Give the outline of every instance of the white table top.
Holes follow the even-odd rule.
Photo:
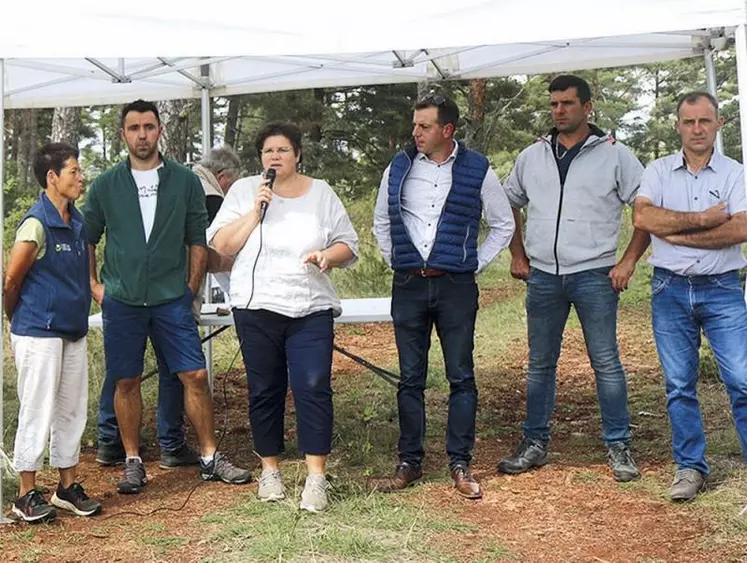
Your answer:
[[[335,322],[341,324],[379,322],[391,322],[391,298],[363,298],[359,299],[342,299],[342,313],[339,317],[335,318]],[[205,326],[220,326],[233,325],[233,318],[231,314],[225,315],[218,315],[215,310],[223,304],[203,304],[201,312],[200,325]],[[102,328],[101,312],[89,317],[89,328]]]

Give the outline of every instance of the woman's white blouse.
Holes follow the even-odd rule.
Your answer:
[[[236,256],[230,276],[230,302],[234,307],[269,310],[289,317],[298,318],[331,308],[335,317],[341,314],[341,306],[331,281],[316,265],[303,263],[305,256],[311,252],[325,249],[338,242],[346,243],[355,257],[344,266],[352,265],[358,258],[358,237],[341,201],[325,181],[314,179],[310,188],[304,195],[296,198],[284,198],[274,193],[263,223],[255,228]],[[209,244],[221,228],[233,222],[253,209],[255,196],[262,176],[253,176],[238,180],[233,184],[207,233]],[[252,269],[259,252],[254,279],[255,290],[252,296]],[[262,243],[260,253],[260,234]]]

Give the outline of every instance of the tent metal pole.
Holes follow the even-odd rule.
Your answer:
[[[202,151],[203,155],[207,155],[211,148],[211,131],[210,90],[206,87],[202,87],[201,92],[201,121]],[[204,351],[208,375],[209,386],[212,392],[214,379],[214,373],[212,339],[208,339],[204,346]],[[212,297],[211,277],[208,273],[203,291],[204,303],[211,303]],[[204,78],[209,78],[209,65],[203,65],[200,70]],[[209,338],[212,332],[212,328],[206,327],[206,336]]]
[[[5,60],[0,57],[0,224],[4,228],[4,203],[3,199],[4,185],[5,141],[4,117],[5,101]],[[0,364],[0,450],[4,451],[4,403],[3,390],[4,378],[3,367],[5,355],[4,344]],[[4,478],[3,471],[4,463],[0,462],[0,524],[13,523],[10,519],[5,518],[4,513],[4,504],[2,483]],[[3,305],[4,297],[2,294],[2,283],[0,283],[0,337],[4,343],[3,321],[4,315]],[[0,260],[3,256],[3,241],[4,237],[0,236]]]
[[[713,51],[709,45],[704,50],[704,61],[705,65],[707,89],[709,93],[718,99],[715,66],[713,56]],[[718,131],[716,139],[716,149],[723,155],[723,143],[722,132]]]

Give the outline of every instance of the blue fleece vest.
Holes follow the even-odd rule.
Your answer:
[[[11,320],[11,332],[15,335],[41,337],[54,337],[75,340],[85,336],[88,330],[88,317],[91,299],[89,276],[88,242],[83,225],[83,216],[70,202],[71,224],[67,225],[44,192],[38,201],[26,214],[20,223],[30,217],[38,219],[44,228],[46,249],[44,256],[35,261],[24,279],[19,299]]]
[[[425,268],[431,268],[455,273],[474,272],[478,266],[477,252],[479,224],[482,212],[481,188],[489,166],[487,158],[459,143],[456,158],[452,167],[452,184],[440,217],[432,250],[425,263],[412,241],[401,217],[401,190],[418,150],[414,146],[396,154],[391,163],[388,181],[388,208],[392,245],[392,267],[395,271]]]

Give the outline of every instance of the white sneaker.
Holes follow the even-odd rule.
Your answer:
[[[307,476],[304,489],[301,496],[300,509],[315,513],[323,511],[327,508],[329,503],[328,498],[327,491],[329,484],[324,475],[320,474],[313,474]]]
[[[259,479],[258,494],[258,498],[263,502],[280,501],[284,499],[286,495],[280,471],[278,470],[267,469],[263,471]]]

